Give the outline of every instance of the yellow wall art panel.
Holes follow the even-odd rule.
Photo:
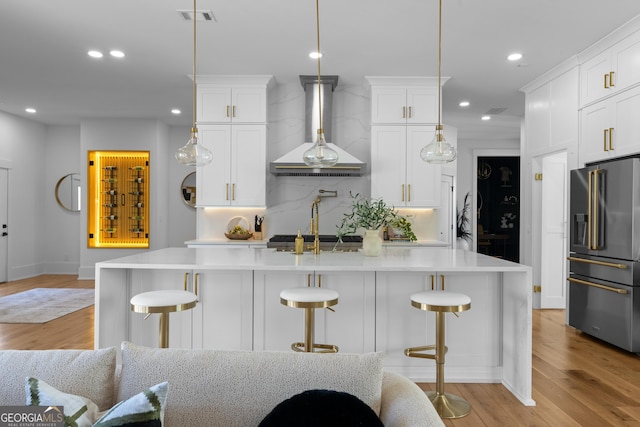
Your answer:
[[[149,151],[88,151],[88,248],[149,248]]]

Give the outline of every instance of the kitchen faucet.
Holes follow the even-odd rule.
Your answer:
[[[337,191],[326,190],[320,189],[317,198],[312,202],[311,209],[311,220],[310,233],[314,235],[314,240],[312,248],[315,255],[320,253],[319,225],[319,204],[323,198],[328,197],[337,197]],[[325,193],[330,193],[326,196]]]

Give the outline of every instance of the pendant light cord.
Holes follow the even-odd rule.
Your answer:
[[[441,102],[441,61],[442,27],[442,0],[439,0],[439,10],[438,33],[438,124],[441,128],[442,125],[441,120],[441,111],[442,107]]]
[[[194,20],[193,28],[193,129],[196,129],[197,117],[197,104],[196,99],[197,95],[196,72],[196,24],[197,20],[196,11],[196,4],[197,0],[194,0],[193,5],[193,22]]]
[[[320,39],[320,30],[319,7],[319,0],[316,0],[316,16],[317,38],[317,52],[318,56],[317,60],[318,76],[318,92],[319,114],[319,130],[323,130],[322,104],[321,89],[321,73],[320,64],[321,60]]]

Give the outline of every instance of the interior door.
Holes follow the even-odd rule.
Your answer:
[[[0,283],[5,283],[8,279],[8,169],[0,168],[0,249]]]
[[[566,152],[544,157],[542,163],[541,231],[541,308],[565,308],[566,304],[565,291],[566,263],[566,209],[567,185],[566,181],[567,171]]]

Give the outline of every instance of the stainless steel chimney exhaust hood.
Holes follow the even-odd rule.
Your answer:
[[[300,80],[305,92],[305,138],[305,142],[274,161],[270,163],[270,172],[279,176],[337,176],[341,177],[360,176],[366,174],[366,164],[339,147],[332,143],[332,126],[331,119],[333,90],[337,86],[338,76],[321,76],[321,84],[322,102],[318,103],[318,76],[300,76]],[[318,120],[318,107],[321,103],[323,110],[323,125],[325,140],[330,147],[338,152],[339,159],[337,164],[331,167],[321,168],[313,168],[303,163],[303,153],[311,147],[319,125]]]

